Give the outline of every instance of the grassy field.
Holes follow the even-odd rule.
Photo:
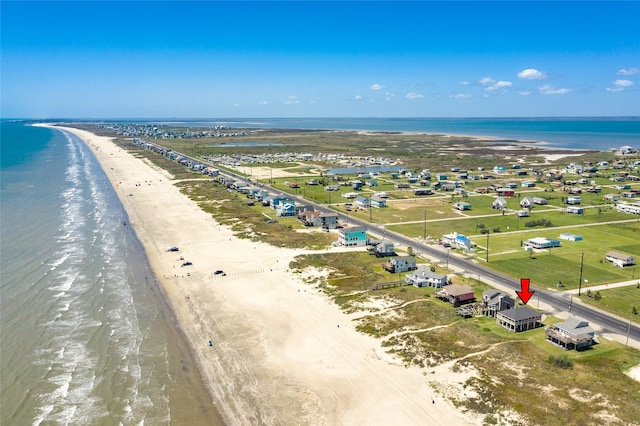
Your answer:
[[[580,296],[580,300],[588,304],[620,316],[625,319],[640,323],[640,314],[636,313],[640,311],[640,279],[636,285],[607,289],[598,291],[600,298],[596,297],[595,292],[589,292],[588,289]],[[633,308],[637,309],[635,314]]]

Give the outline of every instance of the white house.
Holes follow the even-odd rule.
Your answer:
[[[431,271],[428,265],[419,265],[413,273],[407,274],[404,281],[417,287],[424,287],[428,286],[436,288],[441,288],[446,285],[447,281],[447,276],[443,274],[438,274]]]
[[[504,210],[507,208],[507,201],[502,197],[498,197],[493,201],[492,206],[493,209]]]
[[[614,251],[610,251],[606,253],[605,260],[612,263],[616,266],[619,267],[632,266],[636,264],[634,256],[627,254],[619,252]]]

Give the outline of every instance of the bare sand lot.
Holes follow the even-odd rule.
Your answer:
[[[304,251],[279,248],[236,238],[228,228],[220,225],[179,190],[165,171],[129,154],[107,138],[77,129],[65,128],[85,141],[95,154],[116,191],[143,246],[161,287],[176,315],[178,327],[184,334],[199,365],[202,377],[215,404],[228,424],[319,425],[371,425],[480,424],[481,420],[462,413],[432,390],[430,382],[437,382],[445,388],[451,380],[463,381],[444,367],[426,378],[419,368],[407,368],[384,352],[378,340],[356,331],[349,315],[345,314],[325,296],[304,283],[301,276],[288,269],[289,262]],[[169,246],[177,246],[180,251],[166,251]],[[224,274],[213,274],[220,269]]]

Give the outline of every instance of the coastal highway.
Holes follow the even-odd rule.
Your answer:
[[[519,281],[492,270],[487,267],[456,255],[450,255],[445,247],[430,245],[384,229],[374,224],[368,223],[340,213],[338,213],[340,220],[355,225],[366,226],[368,231],[381,235],[385,234],[385,238],[397,244],[412,247],[415,253],[421,253],[438,262],[446,262],[449,266],[462,271],[469,276],[478,276],[482,280],[495,283],[500,286],[508,288],[514,291],[521,290]],[[640,341],[640,327],[627,319],[623,319],[573,300],[570,294],[538,288],[534,282],[532,288],[536,292],[529,302],[533,307],[535,303],[544,303],[559,311],[570,312],[602,327],[604,331],[625,336],[629,333],[630,338]],[[325,207],[319,206],[319,210],[336,212]]]
[[[448,266],[464,272],[468,276],[477,276],[482,280],[515,291],[520,289],[520,281],[492,270],[487,267],[456,255],[451,255],[444,247],[427,244],[383,228],[375,224],[369,223],[336,211],[324,205],[314,203],[301,197],[286,193],[290,198],[300,204],[313,205],[316,210],[328,213],[337,213],[340,221],[355,226],[365,226],[369,232],[379,235],[385,235],[385,238],[398,245],[412,247],[415,253],[420,253],[432,259],[436,262],[446,262]],[[560,312],[570,312],[587,320],[601,327],[603,331],[631,338],[640,343],[640,326],[630,321],[630,318],[621,318],[586,305],[578,301],[574,302],[569,294],[539,288],[532,282],[532,289],[535,293],[529,302],[532,306],[541,302]],[[227,170],[220,170],[220,173],[237,180],[242,180],[251,183],[245,176],[238,175]],[[284,194],[277,189],[265,184],[259,184],[264,188],[277,193]]]
[[[363,221],[331,209],[325,206],[316,204],[300,197],[286,194],[299,204],[312,204],[319,211],[338,214],[339,220],[354,226],[365,226],[369,232],[379,235],[384,235],[386,239],[396,244],[413,248],[414,253],[420,253],[440,263],[446,262],[448,266],[463,271],[467,275],[473,277],[477,276],[483,280],[513,290],[513,296],[517,298],[515,291],[521,290],[520,281],[502,274],[482,265],[456,255],[451,255],[443,246],[430,245],[383,228],[375,224]],[[640,326],[626,319],[618,317],[573,300],[571,295],[561,292],[542,289],[533,284],[531,289],[536,291],[529,303],[532,307],[541,302],[561,312],[570,312],[602,327],[603,331],[631,338],[640,342]]]

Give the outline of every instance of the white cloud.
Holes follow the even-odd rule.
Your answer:
[[[459,93],[457,94],[453,94],[449,96],[450,98],[455,99],[466,99],[471,98],[471,94]]]
[[[625,69],[621,69],[615,74],[620,75],[627,76],[636,75],[640,74],[640,68],[632,67],[633,68]]]
[[[460,81],[459,84],[463,86],[467,86],[472,84],[471,82],[467,81]]]
[[[299,101],[296,96],[289,96],[282,102],[286,105],[298,104],[299,102]]]
[[[531,68],[529,69],[525,69],[521,71],[517,74],[518,77],[522,79],[537,80],[542,80],[547,78],[547,76],[544,72]]]
[[[521,91],[517,93],[521,95],[524,96],[528,96],[532,93],[529,91]]]
[[[259,102],[258,101],[258,105],[262,106],[270,104],[267,102],[269,101],[264,100]]]
[[[488,86],[491,85],[495,83],[495,80],[489,77],[482,78],[484,79],[479,80],[479,83],[484,86]]]
[[[629,80],[619,79],[615,81],[614,80],[614,85],[618,87],[622,87],[625,88],[633,86],[634,84],[633,82]]]
[[[370,87],[371,90],[380,90],[384,88],[385,86],[378,84],[372,84]]]
[[[412,100],[422,98],[424,98],[424,95],[417,93],[413,92],[409,92],[404,96],[408,99]]]
[[[387,92],[383,95],[385,96],[385,101],[389,101],[390,100],[394,97],[396,96],[396,94],[391,92]]]
[[[356,95],[354,98],[354,100],[357,100],[358,101],[363,99],[364,98],[360,95]]]
[[[485,90],[490,91],[498,90],[499,89],[503,89],[512,86],[512,83],[508,81],[498,81],[486,87]]]
[[[548,95],[560,95],[569,93],[572,90],[568,88],[563,88],[557,89],[553,86],[548,84],[546,85],[540,86],[539,89],[540,93]]]
[[[236,107],[240,107],[243,105],[240,103],[234,103],[233,106]]]
[[[485,86],[485,90],[488,91],[492,91],[500,89],[504,89],[511,86],[512,84],[511,82],[507,81],[497,81],[492,78],[488,77],[486,77],[478,81],[480,85]]]
[[[633,82],[629,80],[621,79],[617,79],[619,80],[615,80],[613,84],[615,86],[612,88],[608,88],[605,90],[609,91],[614,92],[619,92],[624,90],[634,85],[634,82]]]

